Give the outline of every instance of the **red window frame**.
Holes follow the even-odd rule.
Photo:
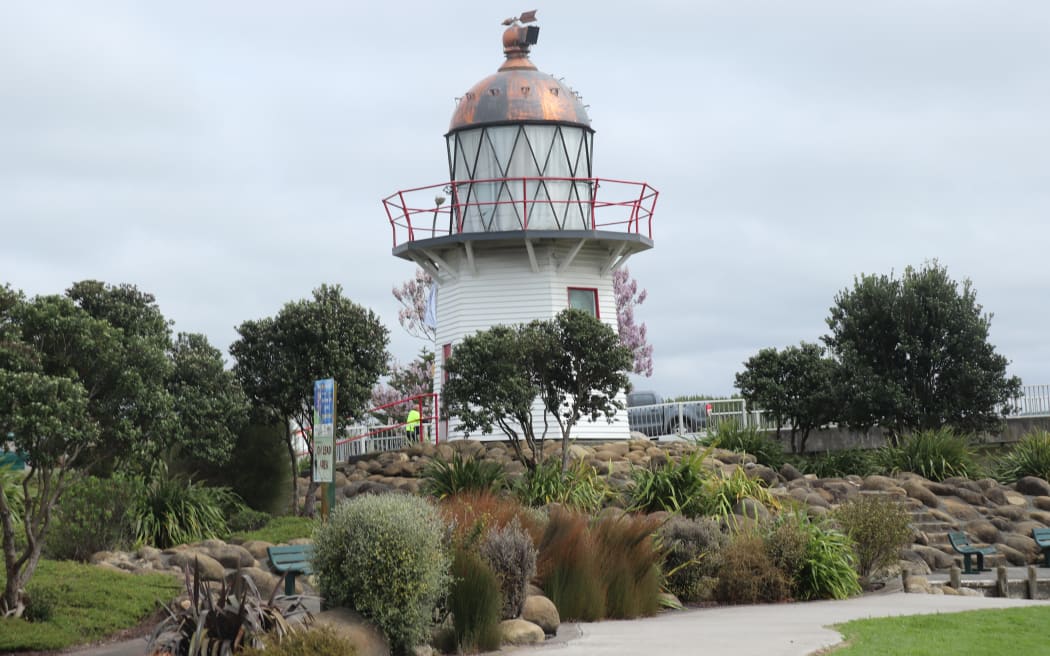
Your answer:
[[[571,303],[572,292],[579,291],[589,292],[593,295],[594,303],[594,316],[599,319],[601,318],[600,313],[598,292],[597,288],[581,287],[575,287],[571,286],[567,288],[567,307],[573,307]]]

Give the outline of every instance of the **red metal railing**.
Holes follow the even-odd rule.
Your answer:
[[[652,219],[659,192],[645,183],[599,178],[522,177],[455,181],[399,191],[382,200],[391,226],[394,246],[418,240],[467,233],[508,231],[506,227],[487,229],[464,224],[467,216],[491,216],[505,208],[512,211],[519,224],[510,230],[528,230],[537,207],[555,209],[554,214],[564,215],[568,205],[578,206],[589,218],[589,225],[568,225],[560,229],[581,229],[616,231],[652,237]],[[476,197],[477,189],[490,192],[494,189],[501,200],[480,200]],[[570,189],[577,194],[581,187],[588,193],[583,197],[573,197],[559,192]],[[536,193],[542,187],[548,197],[537,197]],[[550,184],[558,193],[551,193]],[[558,229],[545,226],[543,230]],[[530,182],[534,188],[530,193]]]
[[[415,438],[421,442],[427,434],[432,435],[435,445],[440,441],[440,416],[438,395],[433,393],[417,395],[372,408],[366,411],[365,416],[385,415],[400,414],[407,408],[415,408],[420,414],[419,430]],[[345,438],[336,441],[336,454],[350,450],[351,443],[368,441],[377,437],[384,438],[393,435],[404,436],[409,428],[407,422],[387,423],[381,426],[368,428],[360,434]]]

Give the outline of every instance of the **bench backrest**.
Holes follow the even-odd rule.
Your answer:
[[[1050,542],[1050,528],[1033,528],[1032,532],[1033,534],[1033,538],[1038,542]]]
[[[972,548],[972,545],[966,535],[961,532],[951,532],[948,534],[949,540],[954,548],[961,549]]]
[[[271,562],[276,565],[307,562],[313,559],[314,545],[310,544],[303,544],[301,545],[277,546],[267,547],[267,553]]]

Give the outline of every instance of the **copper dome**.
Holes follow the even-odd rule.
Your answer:
[[[474,85],[459,101],[450,123],[449,132],[476,126],[514,122],[551,122],[577,125],[589,128],[590,120],[580,99],[571,89],[550,75],[538,71],[528,57],[528,47],[536,38],[537,27],[513,26],[505,31],[503,37],[504,51],[507,59],[497,72]],[[534,31],[526,37],[530,29]]]

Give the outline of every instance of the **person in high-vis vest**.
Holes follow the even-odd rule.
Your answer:
[[[419,441],[419,432],[421,415],[414,406],[408,413],[406,421],[406,430],[408,438],[410,442]]]

